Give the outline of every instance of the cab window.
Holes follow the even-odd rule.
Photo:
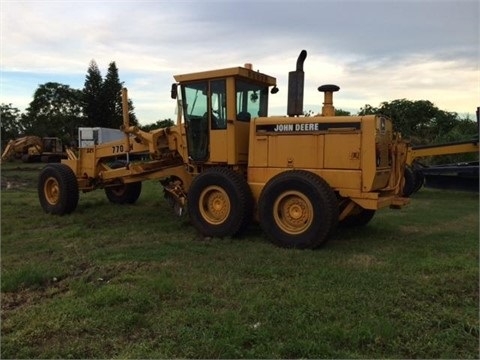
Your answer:
[[[236,104],[237,120],[247,122],[256,117],[263,116],[261,117],[267,116],[268,104],[268,87],[246,82],[241,80],[237,80],[236,85]]]
[[[227,122],[226,115],[227,117],[226,106],[226,80],[220,80],[210,81],[211,105],[211,117],[210,121],[211,125],[211,129],[227,129]]]

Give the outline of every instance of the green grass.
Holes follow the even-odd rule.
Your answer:
[[[478,254],[479,224],[478,194],[423,189],[413,197],[410,205],[402,210],[381,210],[365,228],[338,230],[324,248],[313,251],[285,250],[271,245],[256,224],[240,239],[202,239],[189,224],[188,218],[176,218],[162,199],[161,185],[147,181],[136,205],[118,206],[110,204],[102,191],[81,194],[78,209],[71,215],[59,217],[43,214],[37,199],[36,178],[40,165],[2,164],[1,219],[1,293],[2,297],[1,358],[479,358],[479,277]]]

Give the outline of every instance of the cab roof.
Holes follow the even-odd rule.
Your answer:
[[[257,82],[263,83],[269,86],[273,86],[276,85],[276,78],[270,76],[265,74],[242,67],[233,67],[231,68],[227,68],[200,72],[178,75],[174,75],[174,79],[179,83],[195,81],[218,78],[233,77],[238,77],[248,79]]]

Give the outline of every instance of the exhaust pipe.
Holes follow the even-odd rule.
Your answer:
[[[307,55],[307,50],[302,50],[297,60],[296,71],[289,72],[288,91],[288,96],[287,113],[289,117],[303,115],[303,108],[304,86],[304,76],[303,65]]]

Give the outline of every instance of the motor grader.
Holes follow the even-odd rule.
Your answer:
[[[424,184],[425,178],[424,172],[431,171],[431,167],[423,165],[419,160],[423,158],[445,155],[451,155],[471,153],[479,153],[478,135],[470,140],[428,145],[407,146],[407,152],[405,174],[405,183],[403,191],[403,196],[409,196],[420,190]],[[443,169],[454,173],[457,171],[461,171],[467,169],[478,168],[478,160],[475,165],[469,164],[445,164]],[[442,172],[441,167],[437,167],[437,173]]]
[[[47,165],[39,175],[38,191],[40,203],[46,213],[61,215],[71,213],[77,206],[80,191],[87,192],[102,188],[111,202],[119,204],[134,203],[139,197],[143,180],[158,180],[163,186],[165,196],[179,216],[187,209],[192,224],[204,236],[221,237],[238,235],[255,219],[273,243],[283,247],[314,248],[324,243],[339,224],[347,226],[364,225],[370,221],[378,209],[388,207],[399,208],[408,202],[401,195],[407,145],[393,132],[391,120],[382,116],[335,116],[332,94],[340,88],[334,85],[323,85],[317,89],[325,94],[322,112],[316,116],[303,116],[304,77],[303,64],[307,54],[304,49],[298,58],[295,71],[289,73],[287,116],[268,116],[269,88],[273,94],[278,91],[275,78],[253,70],[251,65],[174,76],[171,95],[177,102],[178,113],[176,125],[147,132],[129,124],[126,88],[123,93],[124,122],[115,140],[103,142],[89,130],[80,134],[78,154],[67,149],[68,158],[61,163]]]
[[[22,160],[22,162],[60,162],[60,160],[66,156],[64,152],[61,140],[56,137],[41,137],[29,135],[10,140],[7,144],[2,154],[1,159],[3,161],[8,161],[16,158]]]

